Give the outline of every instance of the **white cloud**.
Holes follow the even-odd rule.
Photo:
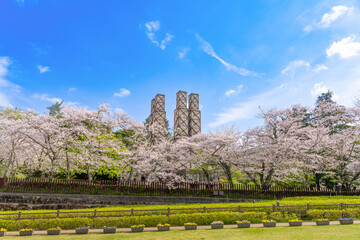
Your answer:
[[[333,6],[330,13],[325,13],[319,23],[319,25],[325,27],[329,27],[331,23],[337,19],[341,16],[345,14],[349,14],[353,11],[353,7],[349,8],[350,7],[343,6],[339,5],[341,6]]]
[[[353,7],[342,6],[340,5],[341,6],[336,6],[332,7],[330,12],[323,15],[321,21],[308,25],[304,28],[305,33],[306,32],[309,32],[317,28],[325,28],[330,27],[331,23],[332,23],[336,20],[343,15],[350,15],[354,9]]]
[[[158,21],[150,21],[145,24],[146,29],[146,33],[151,42],[157,46],[161,48],[159,49],[165,50],[167,44],[171,42],[171,41],[174,37],[174,35],[169,34],[171,33],[166,33],[166,35],[164,39],[159,42],[156,37],[155,34],[160,28],[160,22]]]
[[[305,67],[309,68],[310,67],[310,63],[302,60],[297,60],[290,62],[288,66],[281,71],[282,74],[286,74],[292,76],[290,77],[294,77],[295,73],[298,68]]]
[[[48,102],[53,104],[58,103],[64,102],[63,103],[63,105],[66,106],[70,107],[75,106],[80,104],[79,102],[73,101],[63,101],[62,99],[55,97],[51,97],[47,94],[34,94],[32,97],[39,100]]]
[[[312,97],[316,97],[323,93],[325,93],[329,91],[329,89],[324,85],[325,84],[321,82],[319,83],[315,83],[313,89],[311,91],[311,95]]]
[[[318,72],[324,70],[328,70],[328,67],[324,65],[316,65],[316,67],[311,71]]]
[[[249,71],[249,70],[242,68],[240,68],[225,61],[217,55],[213,48],[212,47],[209,42],[205,41],[200,35],[196,34],[197,39],[198,39],[201,44],[201,48],[202,48],[204,52],[213,57],[222,63],[226,68],[226,69],[234,72],[241,75],[246,76],[254,76],[258,75],[257,73]]]
[[[265,110],[273,108],[282,108],[289,107],[294,104],[300,103],[306,106],[313,106],[318,95],[329,90],[334,92],[333,99],[342,105],[349,107],[353,106],[356,99],[360,99],[360,62],[357,58],[353,58],[346,61],[335,61],[332,59],[326,59],[322,65],[326,66],[327,70],[315,71],[310,67],[310,71],[298,71],[294,78],[287,78],[288,75],[280,74],[274,77],[272,82],[273,86],[269,86],[268,89],[255,95],[248,97],[248,100],[232,103],[228,106],[222,106],[214,116],[214,118],[208,126],[211,128],[216,128],[225,125],[235,123],[240,129],[245,130],[262,124],[262,120],[257,118],[256,115],[259,114],[259,107]]]
[[[238,85],[235,89],[231,89],[225,92],[225,96],[228,97],[233,96],[231,95],[235,95],[239,93],[240,93],[243,87],[243,85]]]
[[[42,74],[46,72],[49,72],[50,70],[51,69],[47,66],[43,66],[39,65],[37,67],[39,70],[40,74]]]
[[[73,106],[81,104],[78,102],[70,101],[65,101],[64,104],[65,105],[70,107]]]
[[[303,31],[308,32],[312,31],[313,29],[312,25],[307,25],[303,30]]]
[[[145,25],[148,31],[150,32],[154,31],[158,31],[160,28],[160,22],[158,21],[149,21],[151,22],[147,22]]]
[[[180,59],[184,59],[186,56],[186,55],[190,49],[186,47],[187,48],[181,48],[181,49],[178,54],[178,56]]]
[[[163,51],[166,47],[166,44],[170,42],[174,36],[168,33],[166,33],[166,37],[161,41],[160,47]]]
[[[10,59],[7,57],[0,57],[0,86],[2,87],[6,87],[10,85],[9,81],[5,79],[5,77],[8,73],[8,67],[11,63]]]
[[[7,96],[6,96],[2,93],[0,91],[0,108],[12,108],[12,106],[10,102],[10,101]]]
[[[76,87],[71,87],[70,86],[69,91],[72,92],[76,91]]]
[[[119,97],[125,97],[130,95],[131,94],[130,91],[124,88],[121,88],[119,92],[115,92],[114,95],[114,96]]]
[[[312,97],[315,98],[316,98],[323,93],[325,93],[329,91],[329,90],[332,91],[326,86],[325,86],[323,82],[318,82],[320,83],[315,83],[313,88],[310,92]],[[335,93],[332,89],[333,95],[333,100],[337,101],[339,98],[339,97],[336,92]]]
[[[237,92],[235,90],[231,89],[225,92],[225,96],[229,97],[230,96],[235,94]]]
[[[327,56],[330,57],[337,54],[341,59],[344,59],[356,56],[360,53],[360,42],[355,41],[355,36],[349,36],[351,37],[344,38],[341,40],[337,42],[333,42],[331,46],[326,50]]]
[[[124,113],[124,110],[121,108],[115,108],[115,112],[122,113]]]
[[[284,68],[281,72],[282,74],[291,76],[293,78],[298,71],[299,68],[305,68],[305,70],[310,70],[314,72],[319,72],[323,70],[328,70],[328,67],[322,64],[318,64],[314,67],[311,67],[311,65],[309,62],[302,60],[294,60],[296,61],[291,61],[286,68]]]
[[[226,109],[222,112],[215,115],[215,120],[209,124],[209,128],[215,128],[224,125],[242,120],[246,120],[255,118],[259,111],[259,106],[266,107],[277,101],[274,99],[278,98],[280,92],[282,92],[283,87],[280,86],[276,88],[262,94],[255,96],[251,97],[248,101],[236,103],[235,105],[231,107]]]
[[[0,57],[0,87],[8,88],[12,89],[10,90],[17,93],[21,91],[21,87],[9,81],[5,78],[6,76],[9,72],[8,68],[11,64],[12,63],[9,57]]]
[[[57,102],[59,103],[62,102],[62,99],[54,97],[49,97],[48,94],[35,94],[34,93],[33,98],[38,99],[42,101],[46,101],[54,104]]]
[[[155,35],[155,34],[151,32],[147,32],[147,35],[148,37],[151,41],[153,43],[158,46],[159,46],[159,42],[156,40]]]

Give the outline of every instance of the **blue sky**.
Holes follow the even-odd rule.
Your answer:
[[[335,100],[347,106],[352,106],[355,99],[360,97],[360,1],[294,1],[257,0],[245,1],[164,1],[26,0],[0,0],[0,107],[10,106],[25,109],[30,108],[42,113],[47,111],[46,107],[62,99],[67,105],[84,106],[94,110],[99,103],[109,103],[114,111],[124,111],[141,122],[149,115],[151,99],[158,93],[165,94],[167,116],[172,127],[176,92],[182,90],[200,94],[203,131],[214,130],[233,123],[244,130],[261,123],[256,117],[260,108],[265,109],[286,107],[298,103],[311,106],[319,94],[329,89],[335,92]]]

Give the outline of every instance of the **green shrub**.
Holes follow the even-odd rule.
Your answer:
[[[144,224],[148,227],[155,227],[160,223],[168,223],[172,226],[183,226],[184,223],[189,222],[193,222],[199,225],[210,225],[212,221],[221,221],[225,224],[233,224],[239,220],[247,220],[253,223],[260,223],[264,219],[271,219],[277,222],[288,222],[288,220],[296,218],[296,214],[290,213],[272,212],[268,214],[263,212],[247,212],[243,213],[235,212],[215,212],[211,213],[176,214],[168,216],[164,215],[116,217],[99,217],[94,219],[85,217],[67,218],[48,219],[14,220],[6,220],[0,219],[0,227],[6,228],[10,231],[15,231],[24,228],[32,228],[36,230],[46,230],[52,227],[59,227],[62,229],[74,229],[78,227],[89,226],[92,228],[103,228],[103,226],[115,226],[119,228],[129,228],[131,225]],[[349,217],[356,218],[360,216],[360,209],[347,209],[343,210],[310,210],[307,212],[312,219],[327,218],[331,220],[336,220],[342,217]]]
[[[16,220],[0,220],[0,227],[6,228],[10,231],[15,231],[24,228],[32,228],[36,230],[46,230],[52,227],[59,227],[62,229],[74,229],[78,227],[89,226],[92,228],[103,228],[103,226],[115,226],[119,228],[127,228],[133,225],[140,224],[144,224],[149,227],[156,227],[158,223],[166,222],[174,226],[183,226],[184,223],[189,222],[194,222],[200,225],[210,225],[212,221],[216,220],[218,221],[222,221],[226,224],[233,224],[240,219],[245,219],[250,221],[253,223],[260,223],[262,219],[267,218],[267,214],[255,212],[238,213],[232,212],[228,213],[224,212],[218,212],[214,213],[205,213],[183,214],[179,214],[167,216],[165,215],[143,216],[117,217],[100,217],[95,219],[89,218],[70,218],[48,219]]]
[[[212,221],[217,220],[222,221],[226,224],[234,224],[237,220],[242,219],[246,219],[254,223],[259,223],[264,218],[268,215],[265,213],[256,213],[252,212],[246,213],[226,213],[222,212],[220,213],[205,213],[183,214],[179,214],[167,216],[166,215],[148,216],[137,216],[117,218],[97,218],[94,222],[94,227],[98,228],[105,225],[109,225],[126,228],[136,224],[142,223],[149,227],[156,227],[158,223],[166,222],[172,225],[170,226],[181,226],[187,222],[195,222],[199,225],[210,225]]]
[[[239,220],[247,220],[253,223],[260,223],[264,219],[271,219],[277,222],[288,222],[288,220],[296,218],[296,214],[290,213],[272,212],[268,214],[263,212],[247,212],[243,213],[235,212],[215,212],[211,213],[176,214],[168,216],[164,215],[115,217],[99,217],[94,219],[85,217],[67,218],[47,219],[13,220],[8,220],[0,219],[0,227],[6,228],[10,231],[16,231],[23,228],[32,228],[36,230],[46,230],[53,227],[59,227],[62,229],[74,229],[78,227],[89,226],[92,228],[103,228],[103,226],[115,226],[119,228],[129,228],[131,225],[144,224],[148,227],[155,227],[160,223],[168,223],[172,226],[183,226],[184,223],[189,222],[193,222],[199,225],[209,225],[214,221],[221,221],[225,224],[233,224]],[[310,217],[314,219],[321,218],[328,218],[332,220],[336,220],[341,217],[350,217],[355,218],[360,216],[360,209],[347,209],[343,210],[309,210],[308,213]]]
[[[286,222],[291,219],[297,218],[296,214],[292,213],[291,214],[287,213],[275,212],[271,213],[269,213],[267,218],[270,219],[275,220],[277,222]]]
[[[307,213],[311,219],[327,218],[331,220],[337,220],[344,217],[347,218],[356,218],[360,217],[360,209],[350,208],[346,208],[348,209],[340,210],[311,210],[307,211]]]

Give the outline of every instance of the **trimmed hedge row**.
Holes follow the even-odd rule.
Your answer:
[[[356,218],[360,217],[360,210],[358,207],[357,209],[351,208],[352,209],[336,210],[311,210],[307,211],[307,213],[311,219],[315,219],[326,218],[330,220],[337,220],[340,218]]]
[[[216,213],[203,213],[185,214],[169,215],[171,216],[162,215],[142,216],[98,218],[88,218],[84,217],[68,218],[45,219],[17,220],[8,220],[0,219],[0,227],[6,228],[10,231],[15,231],[24,228],[31,228],[37,230],[46,230],[53,227],[59,227],[62,229],[74,229],[78,227],[90,226],[92,228],[101,228],[104,226],[115,226],[119,228],[128,228],[132,225],[140,224],[144,224],[148,227],[155,227],[159,223],[168,223],[172,226],[181,226],[187,222],[194,222],[200,225],[210,225],[212,221],[221,221],[225,224],[234,224],[238,220],[247,220],[253,223],[260,223],[264,219],[271,219],[280,222],[286,222],[297,217],[294,213],[285,213],[275,212],[271,213],[249,212],[242,213],[236,212],[218,212]],[[356,218],[360,217],[360,208],[356,209],[332,210],[311,210],[307,211],[308,216],[313,219],[326,218],[330,220],[337,220],[342,217],[349,218]]]
[[[6,228],[10,231],[15,231],[24,228],[31,228],[37,230],[45,230],[54,227],[59,227],[62,229],[74,229],[78,227],[89,226],[92,228],[103,228],[103,226],[115,226],[119,228],[128,228],[132,225],[140,224],[144,224],[148,227],[155,227],[159,223],[168,223],[174,226],[181,226],[187,222],[194,222],[200,225],[210,225],[213,220],[224,221],[224,224],[234,224],[238,220],[248,220],[254,223],[259,223],[264,219],[270,218],[279,222],[284,221],[284,222],[294,218],[294,214],[284,214],[276,212],[271,214],[254,212],[240,213],[203,213],[170,215],[170,216],[163,215],[122,217],[100,218],[93,219],[89,218],[69,218],[47,219],[43,219],[23,220],[19,221],[15,220],[0,220],[0,227]]]
[[[284,212],[291,212],[295,214],[303,214],[308,212],[313,213],[324,211],[330,211],[341,212],[340,205],[338,209],[334,207],[331,209],[318,209],[307,210],[304,207],[300,209],[295,206],[293,207],[288,207],[276,208]],[[94,212],[88,210],[83,213],[72,212],[70,211],[61,211],[61,217],[72,218],[91,218],[94,216]],[[27,213],[36,213],[36,211],[22,211],[21,218],[31,218],[35,219],[40,218],[49,218],[56,217],[56,212],[52,209],[51,213],[41,212],[44,213],[40,215]],[[206,208],[206,214],[221,214],[219,213],[228,214],[234,214],[239,213],[239,208],[227,209],[210,209]],[[182,215],[199,214],[204,214],[203,208],[200,210],[172,210],[170,215],[178,217]],[[155,211],[140,211],[136,210],[135,215],[142,216],[146,215],[152,217],[155,215],[167,215],[167,210],[161,211],[153,210]],[[243,208],[241,209],[242,213],[267,212],[272,212],[272,207],[268,208],[264,208],[250,209]],[[4,219],[11,220],[17,220],[18,216],[17,213],[13,215],[0,215],[0,220]],[[111,215],[112,213],[107,212],[103,212],[102,213],[103,209],[99,209],[96,214],[97,217]],[[359,206],[352,206],[344,208],[347,211],[352,212],[356,212],[360,209]],[[130,211],[122,214],[130,215]],[[114,216],[118,213],[113,213]],[[121,216],[118,216],[119,219]]]

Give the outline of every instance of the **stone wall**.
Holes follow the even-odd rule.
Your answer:
[[[151,205],[156,204],[165,204],[188,203],[210,203],[233,202],[241,202],[254,201],[251,199],[217,198],[195,197],[182,197],[152,196],[132,196],[110,195],[92,195],[70,194],[52,194],[30,193],[14,193],[0,192],[0,209],[9,210],[48,209],[71,209],[86,208],[106,206],[124,205],[143,204]]]

